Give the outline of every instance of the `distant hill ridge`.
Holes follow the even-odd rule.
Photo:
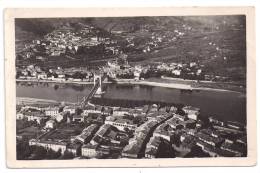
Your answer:
[[[168,16],[166,17],[125,17],[89,18],[41,18],[37,19],[33,18],[27,19],[16,19],[16,26],[20,28],[20,29],[24,31],[33,33],[40,36],[44,35],[54,30],[63,26],[75,27],[78,26],[91,25],[98,28],[101,28],[107,31],[119,30],[122,31],[134,31],[139,30],[141,26],[148,25],[155,28],[163,26],[170,29],[175,27],[179,25],[189,25],[196,29],[200,30],[206,27],[210,27],[224,24],[228,27],[234,25],[238,25],[243,24],[241,18],[237,16],[211,16],[203,17],[199,16],[185,17],[174,17]]]

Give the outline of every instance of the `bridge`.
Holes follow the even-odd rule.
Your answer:
[[[81,102],[80,101],[80,106],[81,108],[85,107],[85,106],[89,101],[90,99],[96,95],[100,95],[104,93],[102,90],[102,83],[105,79],[106,78],[106,74],[102,74],[104,75],[94,75],[94,85],[91,90],[88,96],[84,96]]]

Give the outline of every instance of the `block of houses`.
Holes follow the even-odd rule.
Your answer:
[[[118,127],[116,128],[122,131],[126,131],[124,130],[127,129],[134,131],[137,127],[137,125],[133,123],[133,121],[132,120],[124,119],[118,118],[120,119],[115,119],[114,121],[108,120],[105,121],[105,124],[109,124],[113,126]]]
[[[43,121],[48,119],[48,117],[43,113],[39,111],[35,111],[37,112],[26,112],[24,113],[25,119],[26,117],[28,121],[35,121],[39,124]]]
[[[32,145],[41,146],[45,148],[46,149],[52,149],[54,151],[58,152],[60,149],[61,153],[61,154],[65,154],[64,153],[67,148],[68,143],[64,142],[48,140],[42,140],[32,139],[30,140],[29,141],[29,145],[32,146]]]
[[[93,145],[88,143],[88,144],[82,146],[81,151],[81,155],[85,157],[91,158],[95,158],[97,155],[98,154],[96,150],[97,149],[97,145]]]

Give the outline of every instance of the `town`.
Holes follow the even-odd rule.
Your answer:
[[[215,157],[247,157],[247,134],[245,113],[246,115],[246,72],[244,56],[246,56],[243,33],[245,29],[242,16],[235,24],[230,24],[233,20],[222,19],[214,25],[210,24],[200,25],[206,21],[194,22],[194,18],[182,17],[154,17],[145,18],[105,19],[101,18],[89,19],[60,19],[60,27],[57,19],[47,20],[17,19],[16,35],[20,38],[16,40],[16,148],[17,160],[86,159],[117,159],[124,158],[133,159]],[[112,88],[116,86],[139,86],[135,89],[121,89],[122,97],[114,98],[109,96],[120,95],[118,87],[113,93],[105,90],[106,83]],[[71,89],[58,90],[59,85],[82,86],[93,85],[80,93]],[[28,34],[32,34],[23,23],[36,27],[34,21],[40,25],[30,40],[22,40]],[[127,98],[133,91],[138,95],[143,91],[148,93],[135,100],[135,97]],[[67,97],[80,97],[77,102]],[[54,88],[47,86],[39,86],[54,83]],[[224,104],[236,100],[232,106]],[[156,98],[162,94],[166,99]],[[226,119],[221,118],[229,115],[233,116]],[[216,109],[220,108],[224,110],[219,113]],[[17,85],[24,82],[27,86]],[[216,106],[220,101],[224,102]]]
[[[92,25],[80,24],[73,26],[65,26],[59,27],[51,32],[47,32],[42,38],[36,39],[16,46],[16,80],[41,81],[64,82],[76,82],[81,83],[93,82],[94,73],[99,72],[104,72],[108,74],[110,81],[121,81],[125,79],[142,80],[155,80],[153,78],[159,79],[159,82],[170,82],[192,85],[192,87],[202,87],[233,90],[243,92],[245,92],[245,83],[237,72],[223,73],[212,71],[212,65],[216,63],[214,59],[218,59],[218,64],[223,64],[224,66],[218,68],[217,71],[228,64],[229,61],[233,62],[224,51],[227,48],[221,48],[224,46],[208,36],[203,37],[202,40],[205,45],[205,52],[211,53],[205,56],[205,62],[195,55],[189,56],[185,53],[193,54],[197,52],[186,52],[175,50],[184,40],[198,32],[195,28],[186,24],[176,25],[174,30],[169,30],[167,27],[150,25],[144,25],[135,32],[127,32],[123,30],[115,30],[107,31]],[[240,25],[232,27],[238,30],[244,26]],[[221,26],[217,26],[211,30],[219,31]],[[210,63],[208,58],[215,62]],[[178,55],[176,55],[175,51],[178,51]]]
[[[78,159],[101,158],[163,158],[186,157],[240,157],[247,156],[246,127],[236,122],[224,122],[211,117],[206,118],[200,117],[200,109],[190,106],[179,107],[171,106],[161,106],[156,104],[146,105],[142,107],[128,108],[96,105],[89,103],[83,108],[76,105],[51,104],[29,105],[23,103],[17,106],[17,159]]]

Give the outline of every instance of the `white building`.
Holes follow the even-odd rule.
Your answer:
[[[59,113],[59,107],[50,107],[45,109],[45,113],[47,116],[54,117],[55,118]]]
[[[81,151],[81,155],[85,157],[93,158],[97,156],[97,150],[96,152],[97,145],[85,144],[87,145],[83,145]]]
[[[27,112],[23,115],[27,118],[28,121],[35,121],[39,124],[40,124],[42,120],[46,120],[48,117],[43,114],[39,112]]]
[[[105,123],[106,124],[107,124],[117,127],[117,129],[122,130],[120,131],[125,131],[126,128],[130,130],[134,130],[138,127],[137,126],[136,124],[133,124],[133,122],[129,120],[125,119],[119,119],[115,121],[106,120]]]
[[[76,122],[84,122],[84,117],[80,115],[74,115],[73,117],[73,121]]]
[[[69,112],[71,114],[75,114],[76,110],[74,106],[66,106],[63,108],[63,112]]]
[[[64,153],[66,149],[68,144],[65,142],[48,141],[40,140],[32,139],[30,140],[29,141],[29,145],[32,146],[32,145],[41,146],[45,148],[46,149],[52,149],[54,151],[58,152],[60,149],[61,153],[61,154],[65,154]]]
[[[42,79],[43,80],[47,79],[47,74],[45,73],[41,73],[37,75],[37,79]]]
[[[54,120],[50,120],[46,122],[45,128],[48,129],[52,129],[56,127],[56,122]]]
[[[61,122],[64,118],[64,113],[60,113],[58,114],[57,114],[55,118],[57,122]]]
[[[198,118],[199,113],[200,115],[200,109],[195,107],[189,106],[184,106],[182,110],[186,113],[189,119],[197,120]]]
[[[25,118],[24,114],[20,113],[17,113],[16,115],[16,119],[19,120],[24,119]]]

